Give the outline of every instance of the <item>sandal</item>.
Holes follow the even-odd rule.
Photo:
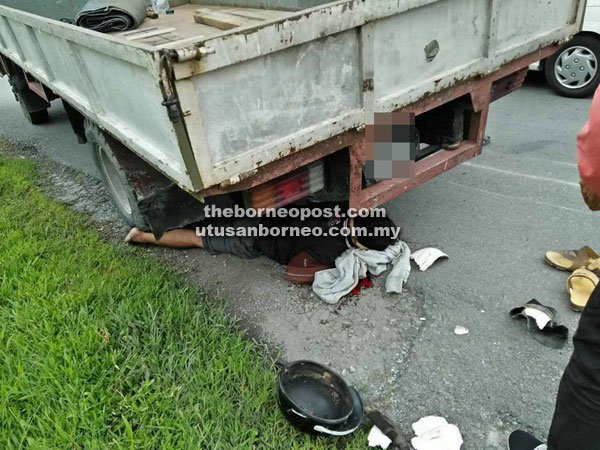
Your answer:
[[[589,246],[585,246],[580,249],[556,252],[548,251],[545,255],[545,261],[551,266],[559,270],[568,271],[573,271],[582,268],[586,268],[596,260],[600,259],[600,255],[597,253]]]
[[[567,280],[567,290],[570,294],[570,308],[581,313],[585,308],[593,291],[594,291],[599,282],[598,277],[592,272],[586,269],[576,269]]]
[[[549,347],[556,349],[564,348],[568,341],[569,331],[567,327],[556,322],[557,316],[557,312],[554,308],[543,305],[534,298],[522,307],[515,308],[509,312],[512,319],[526,319],[527,327],[528,332],[539,342]]]

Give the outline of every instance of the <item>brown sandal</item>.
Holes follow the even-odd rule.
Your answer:
[[[594,291],[599,282],[598,277],[592,272],[586,269],[576,269],[567,280],[567,290],[570,294],[570,308],[581,313],[585,308],[593,291]]]
[[[546,253],[545,260],[549,265],[559,270],[568,271],[573,271],[582,268],[587,268],[596,260],[600,259],[600,255],[597,253],[589,246],[585,246],[580,249],[556,252],[550,251]],[[595,268],[595,265],[591,266]]]

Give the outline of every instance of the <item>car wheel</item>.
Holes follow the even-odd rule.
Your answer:
[[[545,75],[550,86],[561,95],[574,98],[588,97],[594,93],[600,82],[600,39],[591,35],[579,35],[565,45],[545,62]]]
[[[139,208],[135,192],[108,141],[101,130],[94,125],[87,123],[85,124],[87,140],[93,155],[94,160],[102,178],[105,186],[114,205],[129,226],[135,226],[143,230],[148,229],[147,223]]]

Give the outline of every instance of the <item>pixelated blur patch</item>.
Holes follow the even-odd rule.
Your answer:
[[[366,126],[366,135],[365,176],[369,179],[381,180],[388,179],[406,179],[414,177],[415,171],[415,160],[418,149],[418,136],[415,124],[415,117],[414,113],[398,112],[392,113],[374,113],[372,117]]]

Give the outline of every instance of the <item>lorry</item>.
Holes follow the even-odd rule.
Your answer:
[[[230,201],[250,207],[280,207],[302,199],[323,200],[347,200],[353,209],[376,207],[481,153],[490,103],[520,88],[532,63],[551,57],[564,42],[580,32],[586,3],[582,0],[172,0],[173,13],[145,19],[139,28],[125,32],[101,33],[73,25],[60,17],[46,17],[26,11],[14,0],[1,0],[0,5],[0,72],[7,77],[27,119],[35,125],[46,122],[51,101],[62,100],[76,137],[92,151],[113,202],[128,223],[157,233],[202,219],[205,203]],[[407,112],[414,115],[419,141],[413,177],[402,179],[368,179],[363,171],[366,157],[365,129],[373,112]],[[457,145],[446,146],[449,135]]]

